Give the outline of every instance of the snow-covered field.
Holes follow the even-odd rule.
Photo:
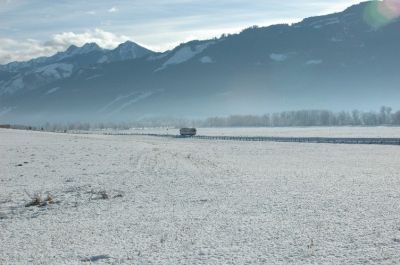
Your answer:
[[[0,130],[0,264],[217,264],[400,264],[400,150],[399,146],[309,144],[291,143],[215,141],[132,136],[75,135],[6,130]],[[54,203],[41,207],[24,207],[31,200],[27,194],[41,193],[44,199],[50,192]]]
[[[380,127],[278,127],[268,128],[270,127],[262,128],[197,128],[198,135],[215,136],[268,136],[291,137],[355,137],[400,138],[400,127],[385,127]],[[120,132],[142,133],[144,134],[148,133],[165,134],[179,134],[179,129],[169,128],[137,128]]]

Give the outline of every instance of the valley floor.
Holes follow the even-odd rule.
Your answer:
[[[0,264],[286,264],[400,264],[400,150],[399,146],[312,144],[259,142],[233,142],[161,138],[138,136],[72,135],[9,130],[0,130]],[[40,193],[44,199],[49,193],[55,202],[42,207],[25,207],[33,195]]]

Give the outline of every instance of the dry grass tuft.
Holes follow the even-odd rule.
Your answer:
[[[50,194],[48,194],[46,198],[44,198],[38,193],[33,195],[33,196],[29,194],[29,193],[25,191],[27,195],[31,198],[31,201],[26,204],[25,203],[25,207],[30,207],[35,206],[42,207],[46,206],[50,204],[54,204],[55,202],[53,196]]]
[[[110,199],[110,197],[107,192],[107,191],[104,190],[96,191],[92,189],[90,192],[91,195],[89,200],[93,200],[91,199],[98,200],[106,200]]]

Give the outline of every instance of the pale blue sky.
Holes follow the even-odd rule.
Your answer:
[[[172,48],[180,43],[194,39],[204,39],[219,36],[223,33],[234,33],[253,25],[265,26],[277,23],[290,23],[298,21],[305,17],[340,11],[353,4],[360,2],[360,0],[295,0],[291,1],[275,0],[132,0],[90,0],[86,1],[70,0],[0,0],[0,64],[15,60],[23,60],[44,55],[50,55],[58,51],[63,50],[71,44],[81,45],[86,42],[96,41],[100,46],[111,48],[128,39],[136,42],[154,50],[161,51]]]

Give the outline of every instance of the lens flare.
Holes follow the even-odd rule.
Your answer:
[[[375,1],[370,3],[367,7],[364,14],[364,19],[371,27],[378,28],[388,24],[400,17],[400,0],[386,0],[382,1]]]

